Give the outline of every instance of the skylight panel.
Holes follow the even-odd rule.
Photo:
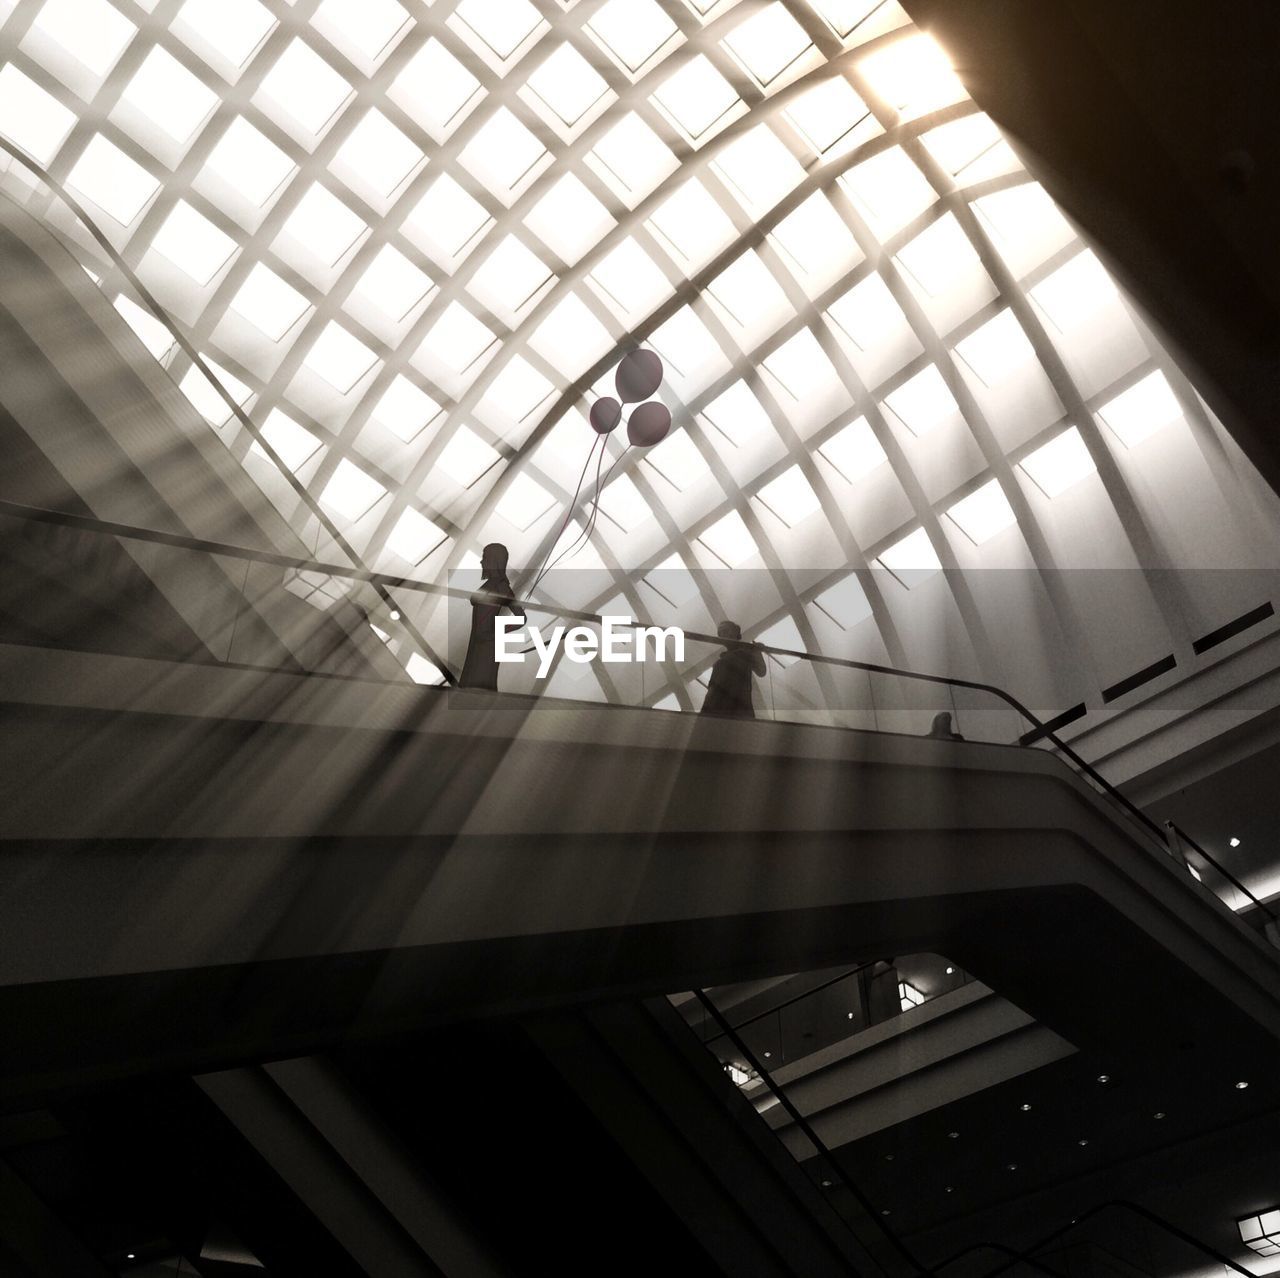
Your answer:
[[[974,113],[932,129],[922,135],[922,143],[938,163],[953,177],[966,181],[985,174],[988,164],[978,163],[989,157],[998,149],[1006,153],[1008,149],[996,124],[985,113]]]
[[[804,651],[805,645],[794,617],[788,614],[756,636],[757,640],[764,645],[792,652]],[[785,669],[803,659],[796,656],[787,656],[770,653],[770,659]]]
[[[802,468],[797,463],[758,490],[756,497],[787,526],[795,526],[820,509],[820,502]]]
[[[409,443],[441,413],[441,407],[434,399],[403,375],[396,375],[372,412],[372,416],[405,443]]]
[[[551,157],[542,143],[507,107],[500,107],[479,129],[460,153],[459,161],[505,203],[510,204],[518,191],[532,176],[536,168]]]
[[[713,163],[713,167],[723,176],[740,201],[749,212],[761,213],[772,208],[804,178],[804,169],[767,124],[760,124],[724,148]]]
[[[502,62],[510,58],[535,31],[543,21],[537,9],[526,0],[461,0],[454,10],[456,17]]]
[[[777,224],[771,233],[773,239],[802,275],[825,278],[843,272],[862,258],[862,253],[848,228],[822,191],[816,191]]]
[[[678,261],[688,272],[703,264],[733,241],[737,233],[732,221],[698,178],[691,178],[686,181],[653,212],[648,223],[655,233],[672,248]]]
[[[707,138],[716,124],[726,123],[730,112],[743,105],[734,88],[703,54],[699,54],[682,66],[654,91],[652,98],[657,105],[694,145]]]
[[[937,200],[937,193],[901,148],[894,146],[863,162],[839,178],[839,182],[848,190],[882,239],[897,231],[932,205]]]
[[[841,429],[819,446],[819,453],[850,483],[856,483],[886,462],[887,457],[866,417],[860,417]]]
[[[1151,373],[1101,407],[1098,413],[1126,447],[1132,448],[1182,415],[1182,409],[1163,373],[1157,370]]]
[[[495,408],[506,418],[517,423],[521,422],[542,405],[554,390],[553,384],[522,357],[514,355],[492,380],[481,401],[482,406]]]
[[[155,46],[122,92],[121,101],[130,106],[180,145],[185,145],[213,111],[218,101],[217,95],[163,48]]]
[[[525,307],[552,277],[548,266],[514,234],[508,234],[498,242],[472,277],[469,291],[488,308],[496,313],[512,317]]]
[[[237,247],[235,241],[183,200],[179,201],[152,240],[152,247],[176,265],[200,286],[205,287],[226,264]]]
[[[977,252],[952,213],[948,212],[933,223],[901,249],[895,259],[928,296],[935,297],[943,295],[981,265]]]
[[[958,407],[939,370],[932,363],[885,398],[885,404],[911,433],[919,437],[925,436],[958,411]]]
[[[648,61],[679,35],[678,28],[655,0],[608,0],[588,20],[585,27],[629,74],[635,76]]]
[[[423,559],[445,539],[446,535],[436,524],[416,510],[411,508],[405,510],[388,536],[386,546],[395,554],[412,564],[418,563]]]
[[[645,575],[644,582],[675,607],[680,607],[698,595],[698,583],[679,554],[673,554],[658,564]]]
[[[825,158],[856,143],[863,131],[864,122],[872,124],[877,132],[879,127],[861,98],[842,77],[833,77],[807,89],[789,103],[783,112],[818,154]]]
[[[613,521],[626,533],[630,533],[652,518],[652,509],[631,478],[626,475],[618,475],[606,488],[601,505],[602,514]]]
[[[266,7],[256,0],[185,0],[172,25],[173,31],[197,52],[203,54],[210,49],[236,69],[242,68],[275,25],[275,19]]]
[[[32,22],[32,30],[49,40],[77,61],[100,82],[115,64],[137,30],[136,26],[106,0],[46,0]],[[51,65],[50,69],[57,74],[58,68]]]
[[[589,153],[588,159],[608,184],[632,207],[678,167],[678,160],[651,128],[633,112],[624,116],[599,139]]]
[[[499,453],[467,427],[463,426],[456,430],[437,458],[436,466],[461,487],[466,488],[473,484],[500,459]]]
[[[761,433],[772,429],[771,419],[757,397],[744,380],[737,380],[702,409],[702,416],[732,444],[738,446]]]
[[[803,328],[766,357],[762,365],[798,403],[811,404],[822,401],[839,382],[834,369],[811,329]]]
[[[1051,500],[1096,471],[1096,466],[1086,444],[1075,427],[1071,427],[1035,450],[1022,460],[1020,467]]]
[[[1030,290],[1031,297],[1060,332],[1070,332],[1091,320],[1118,297],[1115,285],[1093,252],[1085,249]]]
[[[608,330],[577,295],[571,293],[560,300],[533,333],[529,344],[564,377],[575,377],[612,347],[613,340]]]
[[[91,139],[67,177],[68,184],[123,226],[131,225],[145,206],[160,190],[160,183],[148,172],[99,133]]]
[[[399,250],[387,243],[378,252],[355,286],[354,292],[389,319],[398,324],[435,289],[434,282]]]
[[[872,615],[872,610],[864,589],[857,576],[851,573],[814,599],[814,604],[844,630],[851,629]]]
[[[443,686],[446,681],[445,677],[439,669],[420,653],[412,652],[405,665],[406,672],[412,681],[422,686]]]
[[[738,568],[758,553],[758,549],[740,513],[734,509],[700,534],[698,540],[719,559],[730,568]]]
[[[768,88],[782,73],[796,64],[813,46],[806,33],[781,3],[775,2],[759,10],[737,26],[721,42],[763,90]]]
[[[617,224],[607,209],[576,175],[567,172],[543,195],[524,218],[525,226],[553,252],[567,264],[572,265]]]
[[[861,351],[871,351],[906,322],[903,313],[884,280],[878,273],[873,273],[830,305],[827,314]]]
[[[340,461],[328,483],[320,494],[320,503],[350,522],[359,521],[387,491],[383,485],[362,470],[349,460],[344,458]]]
[[[737,324],[745,329],[758,325],[775,328],[789,316],[791,308],[781,287],[755,251],[748,249],[707,285],[706,293],[717,301]]]
[[[425,336],[423,346],[452,372],[461,377],[496,340],[493,333],[463,305],[453,300]]]
[[[947,515],[975,545],[981,546],[997,534],[1016,523],[1016,516],[997,479],[992,479],[948,509]]]
[[[119,296],[113,305],[147,349],[157,361],[161,361],[174,345],[175,340],[171,332],[160,320],[125,296]]]
[[[396,0],[323,0],[311,20],[314,27],[346,54],[354,55],[369,65],[375,64],[389,51],[395,37],[405,30],[409,22],[409,15]]]
[[[908,586],[941,568],[941,564],[925,529],[920,528],[885,550],[879,557],[879,562]]]
[[[273,341],[279,341],[297,322],[308,309],[309,303],[305,297],[262,263],[257,263],[229,305],[233,310]]]
[[[367,112],[337,151],[334,159],[382,201],[386,201],[404,182],[424,158],[424,153],[378,109],[374,108]]]
[[[1011,309],[1006,308],[955,345],[957,354],[985,385],[994,386],[1010,377],[1020,368],[1036,358],[1034,348]]]
[[[719,344],[689,305],[684,305],[651,334],[649,344],[662,357],[670,374],[687,381],[700,369],[724,362],[724,356]]]
[[[838,37],[845,41],[859,25],[883,5],[884,0],[810,0],[812,7],[831,27]]]
[[[552,124],[571,129],[610,91],[606,81],[570,43],[561,43],[534,71],[526,81],[528,96],[549,110]]]
[[[270,199],[294,170],[295,164],[285,153],[242,117],[237,117],[227,129],[210,154],[206,167],[256,207],[261,207]]]
[[[708,465],[686,430],[674,430],[661,442],[647,451],[643,459],[678,490],[684,491],[708,473]]]
[[[315,453],[320,446],[319,439],[279,409],[272,409],[262,427],[261,433],[268,444],[272,447],[289,470],[296,473]],[[249,450],[261,457],[266,457],[265,451],[255,442]]]
[[[967,94],[941,47],[930,35],[918,34],[894,42],[862,60],[859,69],[877,95],[905,119],[910,119],[966,98]]]
[[[351,84],[302,38],[294,38],[263,79],[257,95],[276,107],[285,117],[298,123],[306,133],[319,136],[354,92]]]
[[[326,382],[341,394],[348,394],[358,381],[365,376],[377,360],[376,354],[342,325],[331,320],[312,344],[303,361],[303,365]]]
[[[991,230],[998,245],[1004,253],[1035,254],[1041,261],[1058,245],[1070,241],[1075,235],[1055,204],[1039,184],[1028,182],[974,200],[975,208]]]
[[[522,531],[527,530],[551,508],[554,500],[549,492],[522,470],[516,474],[495,506],[495,513]]]
[[[193,364],[180,381],[180,388],[199,413],[213,426],[222,427],[232,414],[225,399],[200,369]],[[243,406],[252,393],[250,388],[215,362],[205,357],[204,362],[214,376],[236,403]]]
[[[319,182],[315,182],[307,190],[283,224],[282,231],[315,256],[325,266],[335,265],[368,229],[366,223],[345,203]]]
[[[50,164],[75,124],[76,116],[10,62],[0,69],[0,132],[27,152],[42,165]]]
[[[444,140],[484,95],[480,81],[433,36],[413,56],[393,82],[388,96],[440,140]]]
[[[422,240],[429,249],[433,249],[450,265],[462,259],[474,246],[481,234],[494,221],[487,210],[446,173],[436,179],[407,217],[406,230]]]
[[[623,315],[629,318],[643,315],[671,292],[671,285],[663,273],[633,239],[627,238],[599,261],[588,278]]]

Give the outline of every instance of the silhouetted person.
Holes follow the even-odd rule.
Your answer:
[[[490,543],[484,547],[481,560],[482,583],[479,591],[471,596],[472,618],[467,652],[459,682],[460,687],[497,690],[498,664],[495,657],[495,620],[501,612],[508,611],[524,620],[524,610],[514,602],[513,591],[507,575],[508,549],[500,543]]]
[[[713,665],[701,713],[714,715],[745,718],[755,718],[752,677],[764,675],[766,669],[764,654],[755,646],[735,646],[724,649]],[[727,621],[719,623],[717,634],[722,639],[741,640],[741,628],[735,623]]]
[[[950,712],[939,712],[934,718],[927,736],[934,739],[953,740],[961,741],[966,739],[961,735],[953,729],[952,715]]]

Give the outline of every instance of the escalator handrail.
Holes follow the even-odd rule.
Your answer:
[[[1147,1208],[1126,1199],[1112,1199],[1097,1205],[1073,1218],[1065,1225],[1053,1231],[1025,1250],[1018,1252],[1001,1244],[987,1242],[975,1244],[965,1248],[933,1266],[934,1273],[939,1273],[971,1254],[984,1250],[994,1250],[1013,1255],[1013,1259],[984,1274],[981,1278],[998,1278],[1020,1261],[1031,1263],[1034,1254],[1080,1226],[1086,1221],[1109,1210],[1122,1209],[1137,1215],[1211,1259],[1232,1270],[1243,1278],[1256,1278],[1253,1273],[1215,1248],[1183,1230]]]

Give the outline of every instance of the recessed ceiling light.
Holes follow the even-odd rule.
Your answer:
[[[890,1209],[882,1209],[881,1214],[883,1216],[889,1216],[891,1213]]]
[[[1091,1142],[1086,1138],[1080,1138],[1077,1142],[1078,1145],[1082,1147],[1086,1146]]]
[[[390,620],[397,621],[401,619],[401,612],[397,609],[392,609],[389,613]]]
[[[1234,848],[1240,846],[1241,841],[1238,837],[1232,836],[1229,840],[1229,847]]]
[[[1021,1112],[1028,1112],[1032,1109],[1032,1105],[1029,1103],[1024,1103],[1020,1106]]]
[[[886,1161],[893,1162],[896,1156],[892,1153],[888,1153],[884,1156]]]
[[[1006,1169],[1010,1171],[1015,1171],[1018,1169],[1018,1165],[1015,1163],[1010,1163],[1006,1165]]]
[[[1248,1081],[1242,1080],[1235,1083],[1235,1088],[1238,1090],[1243,1090],[1249,1087]]]
[[[944,1187],[944,1192],[949,1194],[954,1192],[954,1187],[949,1185]]]
[[[1110,1080],[1110,1076],[1107,1074],[1100,1074],[1097,1078],[1097,1082],[1101,1084],[1107,1084]]]
[[[953,966],[948,965],[945,970],[946,974],[949,975],[953,974],[955,970]]]
[[[1153,1113],[1153,1119],[1158,1120],[1163,1120],[1166,1116],[1165,1111],[1157,1111]]]
[[[948,1133],[948,1138],[953,1139],[958,1139],[961,1134],[957,1131],[952,1131]]]
[[[821,1182],[823,1188],[828,1188],[832,1187],[833,1182],[829,1180],[825,1179]]]

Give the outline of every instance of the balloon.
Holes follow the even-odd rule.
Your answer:
[[[640,349],[630,352],[621,359],[615,374],[615,384],[622,403],[632,403],[644,400],[656,392],[662,380],[664,366],[659,356],[652,351]]]
[[[647,447],[657,444],[666,437],[671,426],[671,414],[665,405],[658,401],[649,401],[640,405],[631,414],[627,428],[628,438],[631,444],[640,447]]]
[[[589,413],[590,424],[597,433],[604,435],[614,430],[619,423],[621,416],[621,404],[615,399],[611,397],[601,397],[591,407]]]

